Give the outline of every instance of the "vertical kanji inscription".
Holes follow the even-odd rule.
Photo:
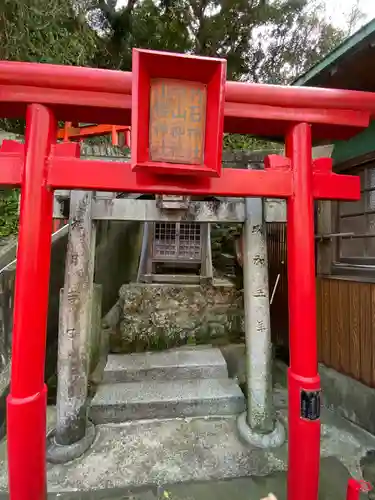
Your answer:
[[[204,164],[204,148],[206,113],[206,85],[196,82],[189,82],[166,79],[152,79],[151,83],[150,96],[150,129],[149,136],[150,160],[174,163],[195,164]]]

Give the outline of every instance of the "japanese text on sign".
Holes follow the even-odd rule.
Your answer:
[[[160,161],[174,163],[197,164],[204,164],[204,150],[206,107],[206,85],[195,82],[187,82],[164,79],[155,79],[151,81],[150,106],[150,130],[149,135],[150,157],[151,161]]]

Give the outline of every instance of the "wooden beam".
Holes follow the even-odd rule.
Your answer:
[[[317,243],[317,275],[329,275],[331,272],[331,268],[335,244],[332,243],[332,239],[322,239],[320,238]],[[332,226],[332,201],[317,201],[317,234],[330,234],[334,228]]]

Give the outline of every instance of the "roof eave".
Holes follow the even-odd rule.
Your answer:
[[[292,86],[306,86],[311,85],[311,81],[320,75],[330,67],[338,64],[343,57],[344,57],[357,46],[369,38],[375,38],[375,19],[373,19],[351,36],[346,39],[322,60],[315,65],[302,75],[292,82]]]

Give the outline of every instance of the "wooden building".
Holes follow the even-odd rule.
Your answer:
[[[332,155],[335,171],[358,175],[361,180],[361,199],[357,202],[318,202],[316,207],[317,293],[319,359],[321,363],[370,387],[375,388],[375,120],[365,131],[348,141],[342,141],[332,144]],[[375,19],[346,40],[323,60],[295,81],[294,85],[316,87],[337,88],[375,92]],[[272,313],[274,328],[278,333],[277,343],[287,345],[287,312],[286,267],[279,262],[285,262],[286,247],[285,228],[278,228],[279,238],[270,237],[269,247],[271,275],[282,271],[284,287],[278,297]]]

